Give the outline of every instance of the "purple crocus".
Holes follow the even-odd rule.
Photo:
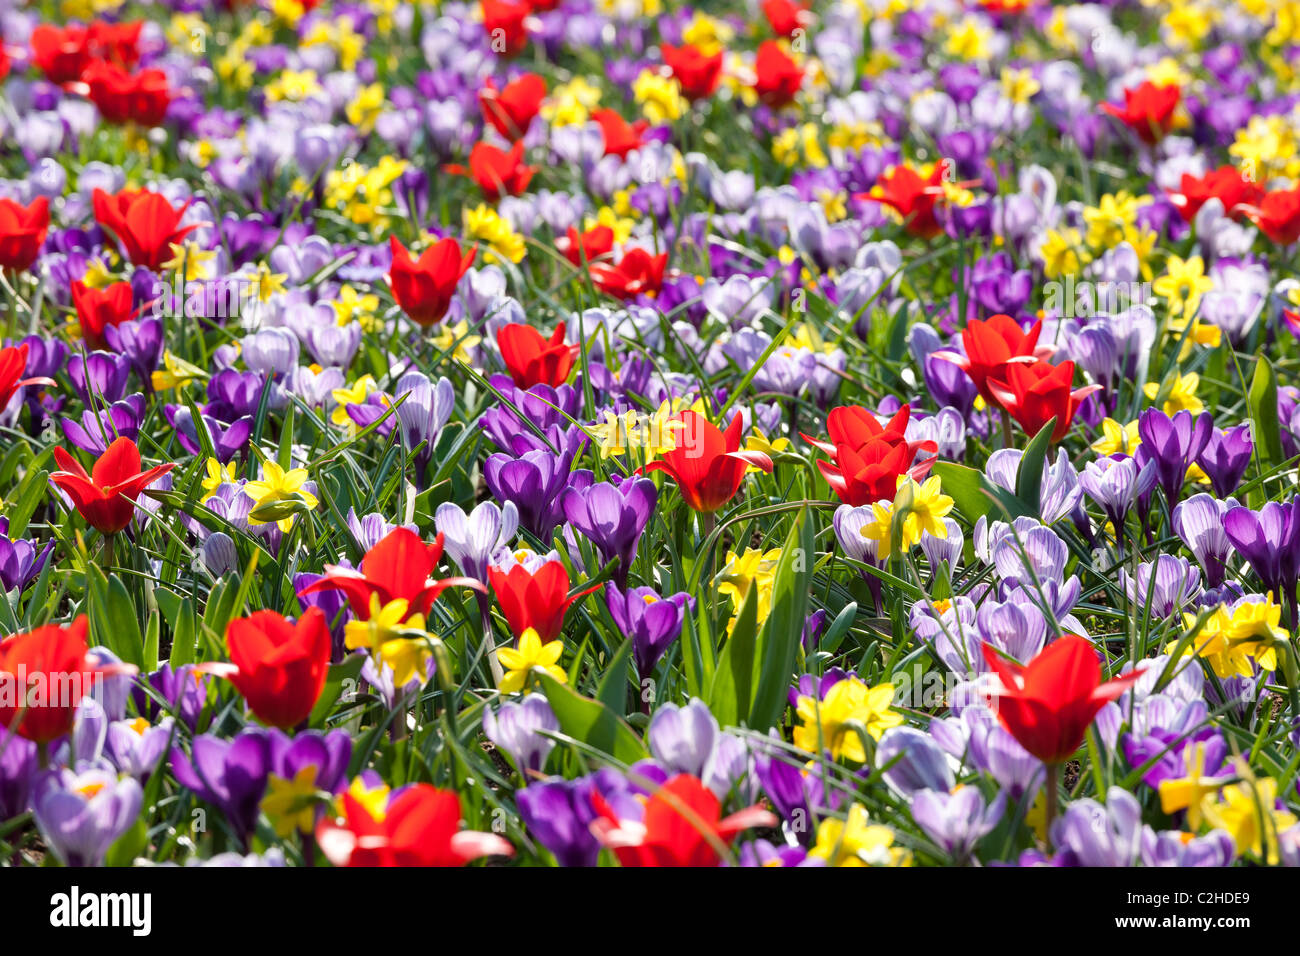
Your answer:
[[[1226,563],[1233,551],[1225,528],[1227,512],[1240,506],[1234,498],[1219,500],[1208,494],[1202,492],[1175,506],[1172,516],[1173,529],[1193,554],[1204,571],[1208,588],[1218,588],[1224,581]]]
[[[572,453],[555,454],[544,450],[527,451],[517,459],[505,454],[495,454],[489,457],[484,466],[484,477],[489,490],[499,502],[512,501],[517,509],[521,525],[544,542],[548,542],[562,515],[562,498],[566,488],[573,487],[580,489],[590,484],[593,477],[591,471],[583,470],[570,474],[573,458]]]
[[[516,803],[522,820],[538,842],[554,855],[562,867],[588,867],[596,865],[601,845],[590,831],[590,824],[597,817],[591,797],[598,792],[622,818],[633,817],[639,806],[625,778],[613,769],[603,768],[594,773],[570,782],[557,777],[534,783],[516,793]]]
[[[109,445],[120,436],[134,441],[138,438],[140,421],[144,418],[145,400],[141,393],[135,393],[101,410],[94,410],[103,407],[97,401],[94,408],[85,410],[79,420],[64,418],[60,420],[60,426],[68,442],[78,448],[96,456],[102,455]]]
[[[340,792],[344,785],[353,744],[350,734],[342,728],[323,733],[315,730],[301,731],[292,737],[273,727],[268,733],[269,772],[266,779],[269,785],[272,780],[300,782],[303,777],[310,779],[316,792],[334,795]],[[279,823],[297,821],[296,813],[288,813],[289,820],[281,819]],[[324,811],[324,806],[317,805],[316,820]]]
[[[77,395],[84,405],[98,407],[116,402],[124,397],[131,368],[129,362],[123,355],[95,350],[87,355],[75,354],[70,357],[67,364],[67,373]]]
[[[223,464],[227,463],[237,454],[244,450],[251,435],[253,418],[247,415],[240,417],[227,424],[213,416],[201,413],[200,417],[211,441],[216,458]],[[202,450],[194,417],[189,407],[181,405],[166,405],[164,411],[181,445],[192,455],[200,455]]]
[[[1294,594],[1297,578],[1297,562],[1300,557],[1300,512],[1295,498],[1287,502],[1268,501],[1258,512],[1242,506],[1229,509],[1223,517],[1224,532],[1234,548],[1248,562],[1267,590],[1279,595]]]
[[[36,777],[38,764],[38,750],[37,745],[6,730],[0,728],[0,823],[26,811],[30,804],[31,789]]]
[[[1139,564],[1131,576],[1125,568],[1119,570],[1119,582],[1138,615],[1149,613],[1153,621],[1170,617],[1195,600],[1203,589],[1199,570],[1186,558],[1169,554],[1161,554],[1155,561]]]
[[[607,605],[618,629],[633,641],[633,656],[639,677],[647,678],[669,647],[680,636],[688,604],[694,606],[694,599],[684,591],[663,599],[652,587],[641,587],[623,590],[611,583],[606,588]]]
[[[1141,832],[1141,808],[1136,798],[1122,787],[1114,786],[1108,790],[1105,806],[1090,798],[1080,799],[1070,804],[1062,816],[1052,824],[1051,841],[1058,849],[1058,862],[1067,865],[1095,867],[1128,867],[1134,864],[1139,852]]]
[[[538,694],[529,694],[522,702],[507,701],[502,703],[498,711],[494,712],[489,708],[484,710],[482,725],[484,733],[493,744],[508,755],[521,775],[527,779],[530,773],[540,773],[545,766],[546,760],[556,743],[545,732],[558,732],[560,725],[546,698]]]
[[[219,810],[242,845],[246,846],[256,826],[261,800],[266,788],[271,765],[271,747],[269,735],[264,729],[246,729],[230,740],[224,740],[214,735],[206,734],[194,737],[191,758],[178,747],[171,751],[171,767],[178,783]]]
[[[1250,463],[1253,450],[1250,424],[1244,424],[1223,431],[1211,429],[1209,438],[1196,462],[1209,478],[1216,494],[1220,496],[1227,496],[1236,488]]]
[[[931,735],[912,727],[900,726],[888,730],[881,736],[876,754],[876,763],[882,770],[882,777],[892,789],[907,797],[926,790],[947,792],[953,788],[955,781],[947,756]]]
[[[421,372],[413,371],[402,376],[393,388],[397,418],[407,449],[421,448],[416,455],[416,472],[420,486],[424,485],[427,470],[439,437],[451,414],[455,399],[454,389],[448,378],[440,378],[436,384]]]
[[[105,754],[119,770],[143,782],[147,780],[166,753],[173,736],[174,720],[170,717],[166,717],[156,725],[150,725],[143,717],[130,721],[115,721],[108,725],[105,742]]]
[[[33,816],[48,846],[59,860],[69,867],[101,866],[112,844],[128,830],[140,812],[143,796],[140,784],[132,777],[118,778],[115,773],[94,767],[78,773],[65,768],[46,772],[38,777],[32,795]]]
[[[116,326],[105,327],[105,338],[111,350],[126,357],[131,368],[143,382],[146,389],[150,388],[151,376],[161,358],[163,347],[163,323],[159,317],[146,317],[122,323]]]
[[[191,731],[195,730],[207,698],[208,678],[196,670],[193,665],[184,665],[175,669],[168,663],[164,663],[161,668],[144,678],[154,695],[164,701],[166,705]],[[136,685],[131,692],[137,712],[150,720],[155,720],[162,709],[157,702],[143,687]]]
[[[1158,408],[1149,408],[1139,416],[1139,433],[1141,441],[1135,456],[1143,467],[1149,461],[1154,462],[1158,482],[1171,509],[1179,500],[1188,469],[1201,455],[1210,439],[1213,423],[1209,415],[1192,416],[1191,412],[1184,409],[1171,417]]]
[[[39,550],[35,541],[21,538],[15,539],[8,538],[9,520],[0,516],[0,590],[7,592],[17,589],[21,591],[41,573],[52,549],[53,541],[47,542],[43,548]]]
[[[632,563],[635,559],[638,543],[658,499],[657,489],[653,480],[642,477],[626,478],[617,485],[606,482],[595,483],[585,488],[570,487],[562,495],[562,506],[568,522],[592,542],[600,553],[603,561],[619,560],[614,579],[625,588]]]
[[[1000,791],[990,805],[976,786],[966,786],[954,793],[932,790],[921,790],[913,795],[911,805],[914,820],[929,837],[955,860],[961,861],[969,857],[978,841],[994,829],[1002,817],[1005,808],[1006,792]]]
[[[481,502],[468,515],[457,505],[449,502],[439,505],[435,513],[436,530],[443,536],[445,552],[456,564],[463,574],[485,583],[487,579],[487,569],[497,554],[510,545],[517,533],[519,522],[518,510],[512,501],[507,500],[501,508],[493,502]]]
[[[1122,548],[1123,536],[1122,529],[1128,512],[1134,503],[1151,489],[1157,478],[1155,466],[1151,461],[1141,466],[1135,458],[1121,455],[1113,455],[1087,463],[1080,477],[1080,485],[1089,498],[1100,506],[1116,530],[1116,538]]]

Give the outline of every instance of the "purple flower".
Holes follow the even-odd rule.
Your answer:
[[[570,475],[573,453],[556,454],[544,450],[528,451],[517,459],[505,454],[495,454],[489,457],[484,466],[484,477],[489,490],[499,502],[512,501],[518,512],[521,525],[544,542],[548,542],[562,515],[562,500],[566,487],[582,488],[591,483],[593,477],[591,471],[583,470]]]
[[[163,324],[161,319],[156,317],[145,317],[105,328],[105,338],[111,350],[125,356],[131,368],[148,389],[152,373],[157,367],[163,351]]]
[[[606,562],[617,559],[619,564],[614,576],[621,587],[625,586],[641,535],[657,503],[658,493],[654,482],[649,478],[631,477],[616,485],[606,482],[595,483],[585,488],[570,487],[562,495],[562,507],[569,523],[591,541]]]
[[[1246,559],[1267,589],[1275,594],[1294,593],[1297,577],[1297,561],[1300,550],[1300,510],[1293,499],[1286,503],[1270,501],[1258,512],[1241,506],[1229,509],[1223,517],[1224,531],[1235,550]]]
[[[226,424],[213,416],[200,413],[201,420],[212,444],[215,457],[224,465],[245,448],[251,435],[253,420],[252,416],[246,415]],[[190,408],[182,405],[166,405],[164,412],[175,431],[180,444],[192,455],[202,454],[202,447],[194,418]]]
[[[213,735],[206,734],[195,737],[192,746],[192,757],[187,757],[179,747],[173,748],[171,755],[171,768],[179,784],[219,809],[240,842],[246,847],[256,825],[260,804],[271,768],[271,746],[269,734],[263,729],[246,729],[231,740],[223,740]]]
[[[41,573],[53,547],[53,541],[47,542],[38,554],[37,543],[33,540],[8,538],[9,523],[7,518],[0,517],[0,590],[7,592],[17,589],[21,591]]]
[[[1201,574],[1187,558],[1162,553],[1154,562],[1145,562],[1137,566],[1132,576],[1124,567],[1119,570],[1119,581],[1138,615],[1149,613],[1153,621],[1170,617],[1195,600],[1202,590]]]
[[[132,721],[115,721],[108,725],[105,742],[105,754],[121,772],[126,773],[142,782],[146,781],[166,753],[173,734],[174,720],[170,717],[166,717],[156,725],[150,725],[142,718]]]
[[[609,611],[621,633],[632,639],[634,660],[639,674],[643,679],[649,676],[668,648],[680,635],[684,622],[688,602],[693,607],[694,599],[684,591],[662,599],[652,587],[640,587],[624,591],[612,583],[606,586],[606,598]]]
[[[591,798],[597,792],[614,808],[621,818],[636,818],[638,805],[625,778],[612,769],[604,768],[588,776],[571,781],[554,778],[532,784],[516,792],[516,802],[521,818],[529,830],[545,848],[553,853],[562,867],[595,867],[600,851],[600,844],[590,830],[590,824],[597,817]]]
[[[435,513],[435,523],[438,533],[443,535],[445,551],[465,575],[487,583],[487,569],[497,554],[508,547],[516,535],[519,523],[518,510],[512,501],[507,500],[502,508],[491,502],[481,502],[467,515],[459,506],[449,502],[439,505]]]
[[[120,436],[135,441],[138,437],[140,423],[144,416],[145,404],[144,395],[135,392],[122,401],[116,401],[110,406],[99,411],[88,409],[82,414],[79,422],[66,418],[60,419],[60,426],[67,441],[76,447],[96,456],[102,455],[109,445]],[[93,407],[102,409],[102,404],[96,400]]]
[[[722,732],[715,718],[703,701],[692,699],[686,706],[664,704],[652,718],[646,739],[655,763],[670,776],[677,774],[689,774],[698,778],[720,798],[726,795],[736,781],[747,770],[747,748],[741,739]]]
[[[478,425],[501,450],[517,455],[536,450],[563,451],[568,450],[576,453],[585,436],[573,423],[579,408],[581,393],[569,385],[562,385],[557,389],[538,384],[527,391],[515,388],[509,376],[495,375],[488,381],[506,400],[483,412]]]
[[[1134,796],[1117,785],[1109,789],[1105,806],[1090,798],[1075,800],[1053,824],[1051,831],[1052,842],[1058,849],[1058,857],[1063,864],[1093,867],[1126,867],[1134,865],[1139,853],[1141,833],[1141,808]]]
[[[116,402],[124,397],[131,368],[129,362],[124,356],[96,350],[88,355],[75,354],[70,357],[67,364],[67,372],[75,391],[82,402],[88,406],[98,407]]]
[[[899,793],[909,797],[922,790],[950,791],[955,781],[946,755],[930,735],[912,727],[901,726],[887,730],[880,739],[876,755],[876,761],[886,782]]]
[[[26,811],[29,807],[31,790],[37,773],[38,749],[35,744],[4,729],[0,729],[0,823]]]
[[[766,840],[759,839],[747,843],[741,848],[738,858],[738,866],[743,867],[810,867],[825,866],[825,861],[818,857],[810,857],[803,847],[786,845],[778,846]]]
[[[1187,834],[1180,831],[1155,831],[1148,825],[1141,832],[1141,862],[1146,867],[1225,867],[1230,865],[1237,855],[1233,838],[1227,832],[1217,829],[1203,836],[1186,839]]]
[[[914,820],[931,839],[955,860],[961,861],[968,857],[980,839],[994,829],[1003,815],[1007,794],[1000,790],[991,805],[987,804],[983,795],[976,786],[966,786],[953,793],[947,791],[921,790],[912,795],[911,807]]]
[[[525,779],[529,779],[530,772],[541,772],[556,742],[543,733],[559,731],[559,724],[545,696],[530,693],[522,702],[507,701],[502,703],[497,713],[488,708],[484,710],[482,725],[484,733],[495,746],[509,755],[517,770]]]
[[[1100,506],[1115,527],[1117,540],[1123,541],[1122,529],[1128,512],[1135,502],[1149,491],[1156,481],[1156,470],[1152,461],[1140,466],[1135,458],[1114,454],[1088,463],[1080,477],[1080,484],[1086,495]]]
[[[1171,508],[1178,502],[1188,469],[1200,456],[1210,439],[1213,423],[1209,415],[1192,416],[1191,411],[1183,410],[1171,417],[1156,408],[1149,408],[1139,416],[1139,433],[1141,441],[1135,456],[1141,465],[1153,461],[1158,481]]]
[[[143,794],[140,784],[132,777],[118,778],[114,773],[93,767],[80,773],[67,769],[49,771],[38,777],[32,797],[33,817],[51,850],[64,865],[75,867],[102,865],[111,845],[129,829],[141,809]]]
[[[1224,581],[1226,564],[1232,550],[1225,528],[1225,517],[1229,510],[1240,507],[1235,499],[1217,500],[1209,494],[1200,493],[1175,506],[1172,516],[1173,528],[1183,542],[1194,555],[1205,573],[1207,583],[1210,588],[1218,588]]]
[[[1236,488],[1250,463],[1253,450],[1250,424],[1244,424],[1222,431],[1211,429],[1209,438],[1196,462],[1210,479],[1215,492],[1218,496],[1227,496]]]
[[[170,663],[164,663],[161,668],[144,678],[153,692],[191,731],[195,730],[206,701],[208,685],[208,678],[196,671],[192,664],[173,669]],[[156,719],[161,710],[154,696],[150,695],[142,686],[136,685],[131,692],[137,712],[151,721]]]
[[[413,371],[405,374],[397,381],[393,392],[397,418],[407,448],[413,450],[420,446],[416,459],[417,475],[422,486],[438,439],[451,414],[455,399],[454,388],[447,378],[440,378],[435,385],[424,373]]]

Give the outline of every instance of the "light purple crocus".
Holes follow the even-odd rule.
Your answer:
[[[905,797],[910,797],[919,791],[929,790],[950,791],[956,782],[947,756],[931,735],[913,727],[899,726],[888,730],[881,736],[876,751],[876,762],[887,785]]]
[[[1149,613],[1153,620],[1168,618],[1196,600],[1202,590],[1201,576],[1197,568],[1184,557],[1161,553],[1155,561],[1139,564],[1131,576],[1125,567],[1119,570],[1119,582],[1138,615]]]
[[[518,532],[519,514],[513,501],[508,500],[500,507],[493,502],[481,502],[468,515],[456,504],[448,502],[439,505],[435,513],[435,525],[438,533],[443,535],[445,553],[459,568],[464,575],[486,583],[488,568],[500,552],[510,547]]]
[[[1088,797],[1074,801],[1052,825],[1051,838],[1058,851],[1059,862],[1069,865],[1096,867],[1126,867],[1134,865],[1140,850],[1141,828],[1141,807],[1135,797],[1121,787],[1113,786],[1108,790],[1105,806]]]
[[[421,448],[416,455],[416,474],[422,487],[427,477],[427,470],[439,438],[453,410],[455,394],[451,381],[444,377],[439,379],[436,384],[421,372],[411,371],[402,376],[393,387],[393,394],[397,418],[407,449]]]
[[[968,858],[978,842],[996,827],[1005,809],[1006,793],[1000,790],[990,805],[976,786],[966,786],[954,792],[921,789],[912,796],[911,807],[914,820],[931,839],[956,861],[962,861]]]
[[[560,725],[546,698],[538,694],[529,694],[521,702],[504,701],[496,713],[489,708],[484,710],[482,725],[484,733],[493,744],[508,755],[520,774],[527,780],[530,773],[540,773],[557,742],[545,734],[559,731]]]
[[[1275,594],[1294,593],[1300,557],[1300,511],[1295,498],[1287,502],[1269,501],[1258,512],[1245,507],[1230,508],[1223,517],[1224,531],[1235,550],[1246,560],[1267,589]]]
[[[68,867],[102,866],[111,845],[129,829],[140,812],[143,796],[140,784],[132,777],[118,778],[116,774],[98,767],[79,772],[64,768],[45,772],[38,777],[32,795],[33,816],[47,844],[56,857]]]
[[[1232,836],[1225,831],[1216,829],[1205,835],[1188,839],[1186,832],[1175,830],[1157,832],[1149,826],[1144,826],[1140,838],[1140,852],[1142,864],[1147,867],[1226,867],[1232,863],[1236,855],[1236,847]]]
[[[1148,462],[1141,466],[1135,458],[1121,455],[1113,455],[1090,462],[1086,465],[1079,481],[1085,494],[1100,506],[1116,530],[1116,538],[1122,548],[1124,522],[1129,510],[1155,483],[1157,475],[1154,463]]]
[[[1224,581],[1226,564],[1232,553],[1232,547],[1225,529],[1225,515],[1240,504],[1233,498],[1218,500],[1208,494],[1202,492],[1178,504],[1174,510],[1172,520],[1174,530],[1193,554],[1204,571],[1208,588],[1218,588]]]

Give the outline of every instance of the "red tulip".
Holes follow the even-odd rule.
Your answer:
[[[101,290],[88,287],[82,281],[74,280],[71,284],[72,297],[82,335],[91,350],[107,348],[103,331],[109,326],[115,327],[134,318],[137,313],[133,303],[133,290],[128,282],[113,283]]]
[[[560,322],[548,340],[535,328],[522,323],[513,323],[502,327],[497,334],[497,344],[507,369],[516,387],[527,390],[538,383],[556,387],[566,382],[580,347],[565,344],[566,323]]]
[[[666,252],[655,255],[639,247],[633,247],[625,252],[618,263],[603,262],[593,263],[589,268],[589,274],[597,288],[617,298],[626,300],[642,294],[653,297],[661,290],[668,257]]]
[[[792,103],[802,84],[804,70],[785,52],[777,41],[766,41],[759,46],[755,64],[756,77],[753,87],[761,100],[774,108]]]
[[[362,620],[370,620],[372,596],[377,597],[381,606],[399,599],[408,601],[408,614],[426,614],[443,591],[452,586],[464,586],[483,591],[482,584],[470,578],[456,577],[436,580],[431,577],[442,555],[443,539],[440,533],[432,544],[424,543],[418,535],[404,527],[397,527],[373,546],[364,556],[359,570],[327,565],[325,576],[300,592],[304,595],[324,590],[340,590],[345,594],[354,613]]]
[[[1244,210],[1238,207],[1255,207],[1265,195],[1263,188],[1253,181],[1248,181],[1235,166],[1224,165],[1200,178],[1185,172],[1181,177],[1180,192],[1169,191],[1170,199],[1186,222],[1192,223],[1201,208],[1210,198],[1220,199],[1225,215],[1239,219],[1244,217]]]
[[[1276,190],[1265,195],[1259,202],[1258,207],[1247,207],[1243,209],[1244,215],[1274,243],[1280,245],[1288,245],[1300,239],[1300,187],[1287,190]]]
[[[22,272],[31,267],[38,255],[47,235],[49,224],[48,201],[46,197],[39,197],[27,206],[23,206],[13,200],[6,198],[0,199],[0,267]]]
[[[1107,103],[1101,104],[1101,110],[1118,119],[1135,132],[1141,141],[1152,146],[1169,132],[1173,125],[1175,112],[1181,100],[1181,89],[1175,84],[1157,85],[1149,81],[1143,81],[1138,87],[1124,89],[1124,106]]]
[[[640,472],[663,471],[675,481],[684,500],[694,511],[711,514],[727,504],[738,492],[748,467],[752,465],[770,473],[774,465],[769,456],[761,452],[740,450],[743,422],[741,414],[734,415],[725,432],[694,411],[686,410],[675,416],[675,420],[683,422],[687,427],[673,432],[676,447],[645,466]]]
[[[462,256],[459,244],[454,238],[445,238],[431,246],[416,260],[412,260],[408,251],[395,236],[390,236],[392,259],[388,280],[395,299],[406,314],[419,325],[426,327],[434,325],[445,317],[459,281],[474,261],[477,249],[472,248]]]
[[[721,861],[719,848],[728,845],[744,830],[757,827],[773,827],[779,822],[776,816],[758,806],[750,807],[721,819],[721,805],[717,797],[697,777],[681,774],[671,778],[647,799],[642,821],[627,821],[620,819],[608,802],[595,790],[591,800],[598,817],[591,824],[592,831],[603,845],[613,851],[621,865],[629,867],[696,867],[717,866]]]
[[[73,456],[61,447],[54,448],[54,456],[61,470],[51,474],[48,480],[69,497],[77,511],[89,525],[106,535],[117,533],[125,528],[134,516],[136,500],[146,487],[175,467],[175,463],[164,463],[141,473],[141,458],[136,444],[127,437],[119,437],[111,443],[94,464],[89,475]]]
[[[610,227],[598,225],[580,234],[575,226],[570,226],[565,236],[556,240],[556,247],[574,266],[581,268],[587,264],[611,255],[614,244],[614,233]]]
[[[38,744],[46,744],[71,732],[81,699],[94,690],[94,685],[104,671],[88,656],[87,619],[83,614],[68,626],[48,625],[0,639],[0,743],[10,731]],[[110,669],[121,672],[134,670],[126,665],[119,665]]]
[[[522,564],[516,564],[507,571],[494,567],[488,569],[489,584],[513,635],[517,638],[530,628],[534,629],[543,643],[554,640],[562,631],[567,610],[571,605],[597,588],[591,588],[569,597],[570,581],[566,567],[556,559],[543,564],[535,573],[530,573]]]
[[[0,34],[0,81],[2,81],[8,76],[10,69],[10,60],[4,47],[3,36]]]
[[[171,100],[166,74],[159,69],[148,69],[133,74],[107,61],[92,61],[83,72],[82,80],[87,86],[87,95],[107,122],[118,124],[133,122],[145,127],[155,127],[162,123]]]
[[[935,215],[935,207],[944,194],[942,183],[948,170],[947,159],[936,163],[928,179],[924,179],[912,168],[905,165],[895,166],[878,180],[877,184],[870,193],[856,194],[854,198],[878,202],[895,210],[902,219],[905,231],[917,237],[929,239],[940,234],[942,229]]]
[[[1117,698],[1141,676],[1142,668],[1105,683],[1101,682],[1102,672],[1097,648],[1090,641],[1068,633],[1049,644],[1024,667],[1002,656],[989,644],[983,644],[983,656],[1002,684],[994,692],[1000,722],[1026,750],[1047,764],[1059,764],[1066,760],[1080,747],[1089,726],[1105,704]]]
[[[494,201],[505,195],[518,195],[525,191],[535,172],[535,168],[521,163],[524,145],[521,141],[515,143],[508,152],[485,142],[477,143],[471,150],[468,168],[457,164],[449,164],[443,167],[445,172],[456,175],[467,175],[475,181],[486,199]]]
[[[78,80],[91,59],[88,31],[84,28],[73,26],[63,28],[41,23],[33,29],[30,36],[30,44],[33,61],[51,83],[60,84]]]
[[[424,782],[406,787],[392,796],[378,820],[363,803],[347,792],[342,796],[342,816],[337,820],[326,817],[317,826],[316,837],[323,854],[336,866],[361,867],[401,866],[440,867],[459,866],[481,856],[513,856],[515,850],[506,840],[493,834],[460,829],[462,808],[455,792],[440,790]]]
[[[161,194],[147,190],[125,190],[111,196],[102,190],[95,189],[92,200],[95,220],[115,236],[133,263],[157,272],[173,257],[171,246],[182,242],[198,225],[180,226],[181,220],[189,206],[189,201],[177,209]]]
[[[286,730],[299,726],[309,717],[324,687],[331,654],[331,635],[323,610],[312,606],[294,623],[274,611],[262,610],[230,622],[227,629],[227,639],[232,667],[219,665],[209,669],[231,681],[256,716],[266,724]]]
[[[495,54],[506,56],[516,56],[527,47],[529,22],[533,12],[532,5],[526,0],[515,2],[508,0],[481,0],[484,29],[489,39],[489,46]]]
[[[521,139],[538,113],[547,91],[545,81],[537,74],[525,73],[499,90],[490,77],[479,94],[479,101],[485,121],[492,125],[501,135],[512,142]]]
[[[792,0],[763,0],[762,10],[773,30],[779,36],[791,39],[800,29],[805,29],[810,25],[812,17],[807,7]]]
[[[22,378],[26,368],[29,350],[29,346],[25,343],[18,346],[0,348],[0,413],[5,409],[19,388],[33,384],[54,384],[52,380],[47,378]]]
[[[997,314],[986,320],[971,320],[961,334],[965,354],[944,350],[934,353],[938,357],[951,361],[964,370],[987,403],[996,401],[989,387],[989,380],[1006,377],[1006,367],[1013,363],[1033,363],[1051,356],[1055,350],[1050,346],[1037,346],[1042,327],[1042,321],[1035,322],[1026,333],[1019,323],[1009,315]]]
[[[1005,366],[1003,379],[989,379],[989,387],[995,401],[1011,415],[1029,436],[1036,435],[1052,418],[1057,420],[1050,438],[1051,442],[1059,442],[1069,430],[1075,413],[1084,398],[1101,388],[1098,384],[1072,390],[1074,363],[1070,361],[1055,365],[1040,361],[1032,364],[1012,363]]]
[[[904,437],[910,414],[910,405],[904,405],[883,427],[868,410],[858,406],[837,407],[830,412],[827,419],[829,443],[803,435],[805,439],[831,456],[832,462],[818,461],[818,467],[830,487],[844,503],[859,506],[895,498],[899,477],[906,475],[920,481],[925,477],[936,459],[933,455],[915,464],[918,453],[931,453],[938,450],[934,441],[910,442]]]
[[[143,21],[115,24],[97,20],[92,22],[87,32],[87,45],[92,57],[111,62],[128,69],[132,68],[138,63],[140,56],[138,41],[144,25]]]
[[[711,55],[706,55],[696,46],[687,43],[678,48],[663,43],[660,49],[666,64],[681,87],[683,95],[694,101],[711,97],[719,85],[723,63],[723,54],[721,50]]]
[[[642,135],[648,127],[648,121],[640,120],[630,124],[618,113],[611,109],[600,109],[592,112],[591,117],[600,126],[604,141],[604,156],[612,155],[624,158],[632,151],[637,149],[643,144]]]

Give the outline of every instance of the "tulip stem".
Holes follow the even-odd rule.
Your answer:
[[[1000,412],[1003,441],[1003,448],[1012,448],[1012,431],[1010,414],[1004,407]]]
[[[1058,812],[1059,804],[1059,795],[1058,778],[1060,765],[1056,763],[1046,764],[1045,799],[1046,806],[1045,817],[1045,827],[1048,845],[1051,846],[1051,826]]]

